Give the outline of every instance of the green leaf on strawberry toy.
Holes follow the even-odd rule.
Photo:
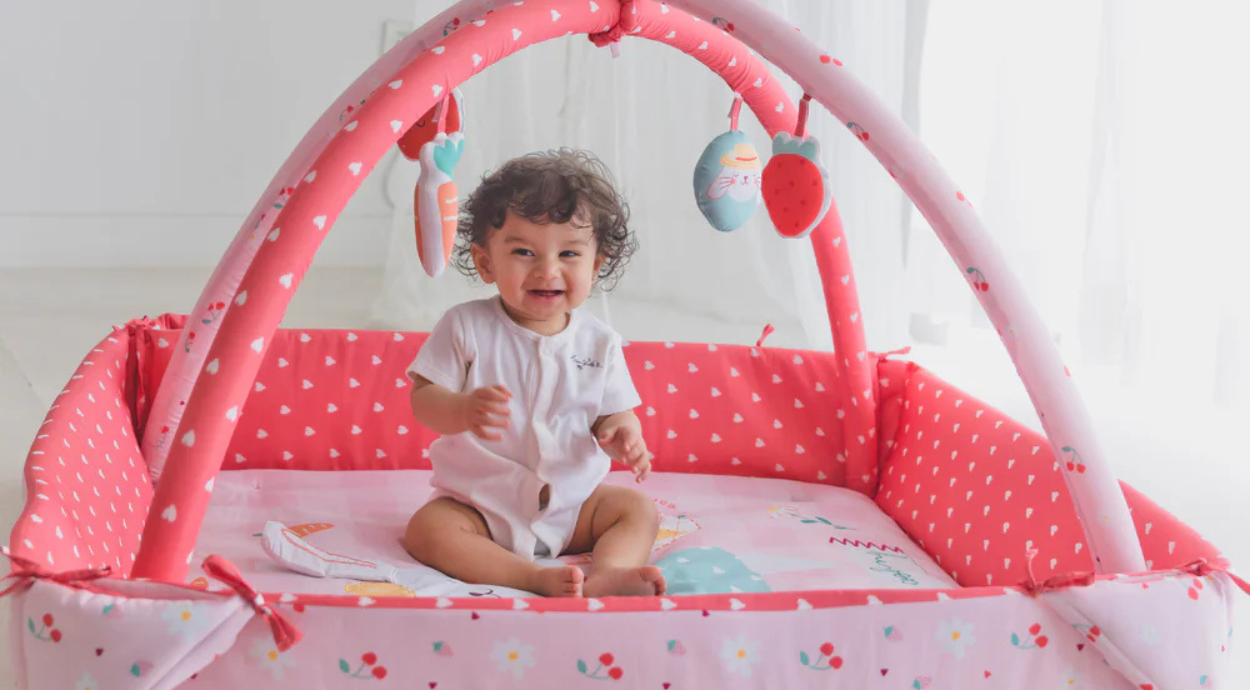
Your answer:
[[[773,155],[794,154],[810,160],[814,163],[818,163],[819,147],[817,140],[808,137],[800,138],[795,138],[786,132],[780,132],[773,138]]]

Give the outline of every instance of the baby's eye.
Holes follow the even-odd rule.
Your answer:
[[[530,257],[535,256],[531,250],[522,248],[518,248],[513,250],[512,254],[514,255]]]
[[[567,250],[560,253],[561,258],[574,258],[580,256],[578,252],[571,250]]]

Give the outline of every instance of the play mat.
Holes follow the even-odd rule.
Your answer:
[[[865,495],[846,489],[785,480],[662,473],[646,486],[661,512],[661,528],[651,560],[666,573],[669,595],[877,588],[943,589],[958,585]],[[411,560],[402,546],[403,530],[412,512],[430,494],[428,470],[352,472],[345,479],[336,473],[240,471],[221,474],[195,551],[202,556],[220,554],[238,566],[252,585],[262,590],[322,594],[365,594],[389,596],[535,596],[525,592],[458,584]],[[316,550],[403,570],[382,583],[363,584],[349,579],[311,579],[276,566],[266,552],[283,549],[285,541],[301,551]],[[630,486],[633,476],[622,471],[609,476],[609,485]],[[590,557],[573,555],[559,560],[583,566]],[[272,520],[279,534],[264,534],[264,527]],[[265,541],[277,542],[267,550]]]

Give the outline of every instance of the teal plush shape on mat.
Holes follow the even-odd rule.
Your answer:
[[[751,570],[733,554],[716,547],[702,547],[682,550],[671,553],[655,563],[664,573],[669,594],[759,593],[771,591],[761,576]]]

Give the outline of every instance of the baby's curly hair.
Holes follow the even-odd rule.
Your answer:
[[[600,160],[588,152],[562,148],[558,150],[534,153],[513,159],[485,178],[462,207],[457,230],[457,242],[452,260],[458,270],[470,277],[478,275],[469,248],[474,244],[484,247],[493,231],[502,227],[508,211],[537,224],[571,224],[592,228],[598,253],[604,260],[598,273],[596,288],[610,291],[619,279],[625,266],[638,247],[637,240],[628,226],[629,214],[628,204],[616,190],[610,172]]]

